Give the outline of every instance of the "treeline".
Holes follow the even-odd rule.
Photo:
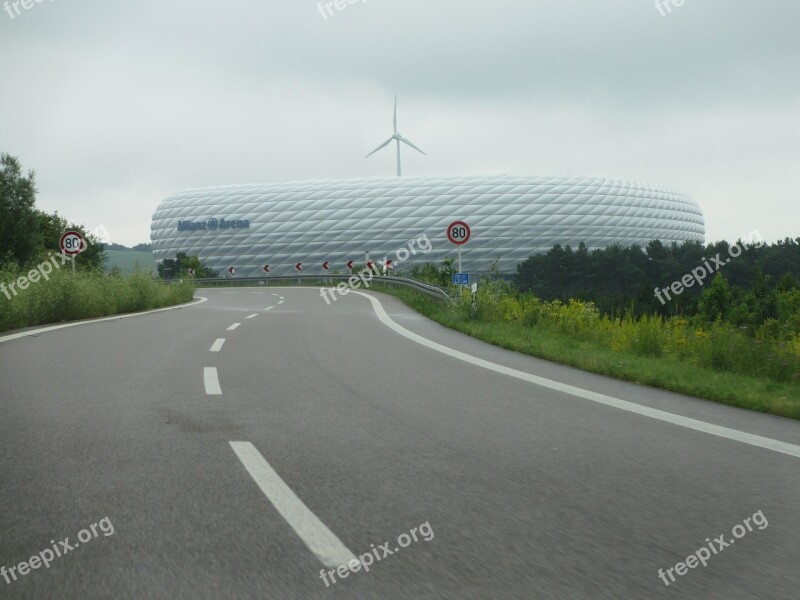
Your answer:
[[[59,239],[63,232],[69,230],[79,231],[89,240],[89,235],[84,227],[68,221],[57,213],[47,213],[36,208],[36,195],[37,191],[34,170],[24,174],[18,158],[5,154],[0,154],[0,270],[23,271],[47,259],[49,254],[59,252]],[[106,260],[105,246],[95,240],[79,257],[76,262],[77,268],[84,271],[98,271],[102,269]]]
[[[105,274],[106,253],[103,243],[79,225],[70,222],[56,213],[50,214],[36,208],[36,185],[34,172],[23,173],[19,160],[7,154],[0,154],[0,331],[59,321],[88,318],[157,308],[190,301],[195,287],[187,282],[167,286],[143,271],[124,277],[117,271]],[[73,274],[69,262],[58,256],[60,236],[67,230],[79,230],[90,243],[76,260],[77,272]]]
[[[658,241],[650,242],[645,249],[638,246],[621,247],[615,246],[589,251],[582,242],[576,250],[557,245],[545,254],[533,256],[518,266],[514,282],[519,291],[530,292],[545,300],[579,299],[593,302],[603,314],[620,315],[630,311],[637,317],[648,314],[717,317],[734,320],[742,324],[758,325],[768,318],[779,319],[778,294],[800,288],[800,237],[771,244],[762,243],[760,239],[739,240],[733,244],[723,241],[708,244],[692,243],[665,245]],[[709,295],[718,295],[713,308],[709,302]],[[720,277],[714,290],[710,291],[718,273]]]

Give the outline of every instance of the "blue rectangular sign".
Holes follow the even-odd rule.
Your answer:
[[[469,273],[452,273],[452,285],[469,285]]]

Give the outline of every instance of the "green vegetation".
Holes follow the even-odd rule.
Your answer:
[[[59,251],[59,240],[62,233],[67,230],[76,230],[81,232],[85,238],[91,239],[84,227],[68,221],[56,213],[50,214],[35,209],[35,173],[31,171],[24,175],[18,159],[7,154],[0,154],[0,267],[8,265],[19,267],[42,262],[48,253],[55,253]],[[79,269],[91,271],[101,268],[105,260],[104,246],[98,243],[90,243],[88,247],[80,256],[76,264]]]
[[[767,309],[767,316],[778,317],[773,313],[769,314],[770,296],[787,276],[784,287],[791,286],[800,275],[800,238],[784,240],[774,244],[762,244],[760,238],[754,231],[752,240],[740,240],[733,244],[723,241],[703,245],[697,242],[666,246],[655,240],[642,249],[638,246],[625,247],[615,246],[589,252],[583,243],[574,251],[569,247],[554,246],[548,253],[531,257],[520,265],[513,281],[518,289],[546,300],[577,299],[591,301],[602,313],[620,315],[631,309],[636,317],[648,314],[693,316],[698,313],[700,296],[718,272],[723,274],[730,287],[730,304],[747,308],[731,315],[731,323],[741,326],[756,327],[763,323],[762,314]],[[662,292],[676,282],[680,282],[688,275],[691,285],[679,294]],[[692,272],[697,273],[703,284],[697,284]],[[656,287],[665,302],[657,300]]]
[[[475,308],[470,296],[457,294],[458,302],[446,306],[426,296],[406,290],[395,290],[376,284],[374,288],[397,296],[414,309],[442,324],[498,346],[594,372],[759,411],[800,419],[800,289],[788,278],[783,278],[772,295],[767,294],[768,278],[756,270],[753,289],[740,290],[738,302],[734,301],[722,273],[700,294],[701,313],[690,317],[680,316],[665,318],[656,314],[637,316],[630,309],[620,316],[602,314],[592,302],[581,300],[543,300],[493,275],[480,282]],[[724,319],[739,314],[752,320],[763,319],[756,328],[743,328]],[[440,272],[428,280],[432,283],[441,282]],[[437,269],[434,264],[426,267],[428,274]]]
[[[194,278],[212,278],[220,276],[218,272],[207,267],[203,264],[197,256],[188,256],[182,252],[178,252],[175,259],[165,259],[157,267],[159,277],[167,280],[190,277],[189,270],[194,269]]]
[[[80,272],[74,275],[67,265],[49,275],[49,279],[41,280],[9,299],[0,295],[0,331],[48,323],[89,318],[147,310],[188,302],[192,299],[195,287],[190,282],[168,285],[156,280],[149,274],[140,272],[125,276],[110,276],[96,272]],[[0,281],[12,281],[21,275],[19,271],[0,270]]]
[[[124,278],[115,268],[109,276],[104,273],[104,265],[107,259],[104,245],[90,237],[84,228],[68,221],[57,214],[44,213],[35,208],[36,185],[34,172],[23,175],[19,160],[3,153],[0,157],[0,331],[52,322],[87,318],[156,308],[192,300],[194,286],[190,283],[166,285],[144,272],[136,272]],[[59,237],[68,228],[82,232],[89,242],[87,249],[76,259],[77,273],[73,274],[70,261],[62,261],[59,255]]]

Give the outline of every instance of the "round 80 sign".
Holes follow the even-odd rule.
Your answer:
[[[68,231],[63,233],[59,243],[62,253],[68,256],[75,256],[84,251],[87,247],[86,241],[81,233],[74,231]]]
[[[448,238],[453,244],[460,245],[465,244],[470,239],[471,231],[468,225],[462,221],[455,221],[448,226],[447,233]]]

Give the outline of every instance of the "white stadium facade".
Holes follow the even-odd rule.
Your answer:
[[[155,260],[174,258],[178,252],[199,256],[203,263],[223,274],[228,267],[236,267],[236,276],[264,276],[263,265],[270,264],[270,275],[295,274],[295,264],[301,263],[304,274],[324,273],[322,264],[327,261],[331,272],[345,273],[347,260],[363,264],[367,252],[372,259],[390,258],[401,271],[417,263],[456,257],[456,247],[447,239],[446,228],[452,221],[463,220],[471,227],[472,239],[462,247],[463,272],[486,273],[495,261],[502,273],[515,273],[517,265],[532,255],[545,252],[556,244],[576,246],[583,241],[591,250],[615,244],[646,246],[652,239],[668,243],[705,240],[703,211],[691,197],[674,189],[617,179],[496,175],[492,176],[396,177],[233,185],[185,190],[162,201],[153,215],[151,233]],[[426,254],[401,252],[399,258],[409,257],[400,265],[397,252],[425,234],[433,247]]]

